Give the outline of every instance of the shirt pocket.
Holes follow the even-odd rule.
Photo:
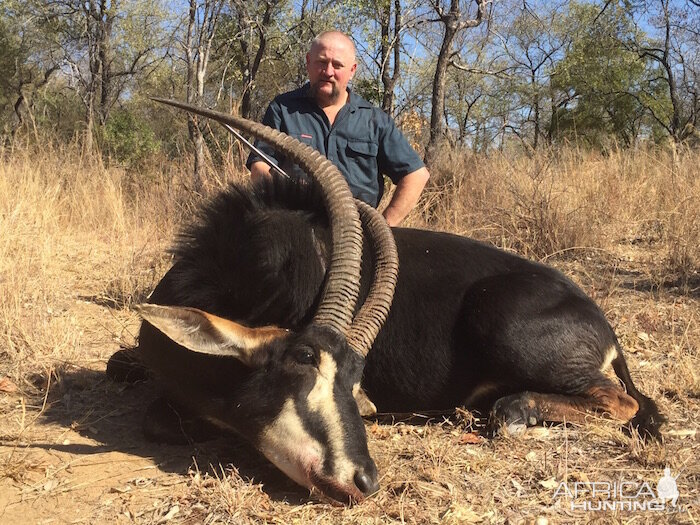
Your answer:
[[[344,150],[340,152],[341,170],[345,176],[355,197],[376,207],[379,192],[378,185],[378,143],[366,140],[348,140]]]
[[[349,155],[353,156],[376,157],[378,152],[378,144],[371,142],[360,140],[348,140],[347,145]]]

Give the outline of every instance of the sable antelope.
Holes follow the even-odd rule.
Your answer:
[[[378,489],[377,470],[368,449],[361,413],[448,410],[461,406],[489,413],[488,432],[553,422],[581,422],[594,413],[629,422],[644,435],[658,437],[662,419],[654,402],[635,388],[615,334],[599,308],[573,282],[554,269],[476,241],[451,234],[403,228],[390,229],[372,207],[354,203],[341,175],[329,161],[289,136],[242,119],[175,102],[168,103],[256,135],[289,156],[307,172],[313,182],[278,179],[252,187],[231,187],[204,206],[197,221],[184,230],[174,250],[174,264],[139,311],[144,318],[136,351],[116,353],[108,364],[108,374],[118,379],[132,370],[134,356],[161,381],[167,399],[182,411],[246,438],[279,468],[297,482],[338,501],[358,500]],[[602,373],[610,363],[625,389]],[[397,252],[401,265],[397,283]]]

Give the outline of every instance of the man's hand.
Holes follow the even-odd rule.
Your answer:
[[[251,179],[254,183],[264,179],[266,177],[271,177],[270,172],[271,168],[266,162],[262,161],[256,161],[251,164],[250,171],[251,175]]]
[[[423,167],[404,176],[398,183],[392,198],[383,214],[389,226],[398,226],[415,206],[419,199],[422,191],[429,178],[429,173],[427,168]]]

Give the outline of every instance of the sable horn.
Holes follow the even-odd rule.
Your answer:
[[[374,271],[372,283],[367,296],[353,322],[347,335],[347,340],[352,349],[364,358],[368,353],[379,331],[386,320],[392,303],[398,275],[399,265],[398,254],[393,234],[384,217],[376,210],[364,202],[356,200],[361,221],[374,258]]]

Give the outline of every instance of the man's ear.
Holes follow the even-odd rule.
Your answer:
[[[251,328],[194,308],[142,304],[135,307],[136,311],[147,321],[175,342],[191,351],[211,355],[233,357],[248,366],[253,366],[255,353],[268,343],[289,334],[287,330],[273,326]]]

